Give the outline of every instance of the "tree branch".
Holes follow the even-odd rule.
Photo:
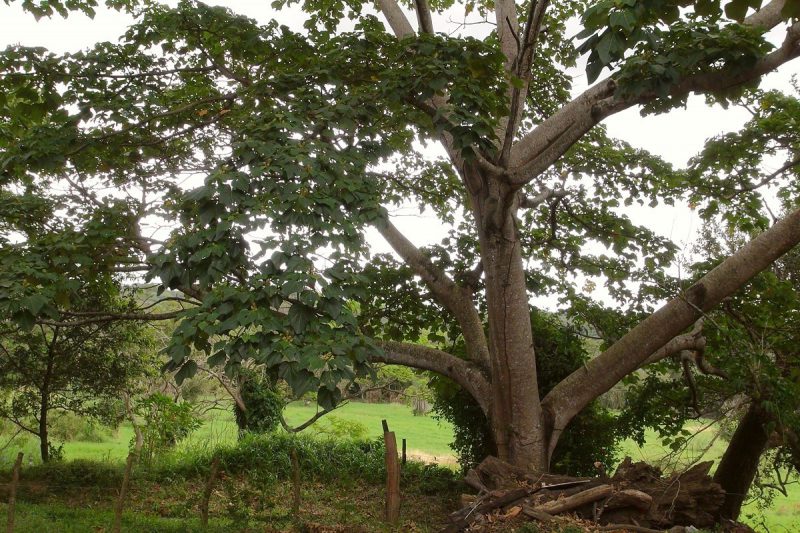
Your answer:
[[[645,93],[634,98],[622,99],[615,96],[616,84],[610,77],[590,88],[567,104],[512,147],[509,164],[510,181],[517,186],[530,181],[547,169],[590,129],[607,117],[636,105],[651,102],[659,97],[654,93]],[[733,72],[724,69],[690,76],[676,82],[671,92],[671,96],[680,96],[692,93],[705,93],[719,91],[740,85],[758,78],[800,55],[800,23],[796,23],[787,29],[786,37],[779,48],[763,57],[750,68]],[[775,11],[774,2],[746,20],[744,24],[770,29],[781,22],[780,10]],[[782,4],[783,0],[775,0]]]
[[[555,190],[546,187],[542,192],[533,197],[521,196],[519,203],[519,207],[527,209],[534,209],[546,201],[552,198],[564,198],[568,194],[566,190],[560,189]]]
[[[469,359],[488,368],[489,362],[488,344],[484,333],[483,324],[472,300],[471,290],[466,287],[459,286],[443,271],[434,265],[432,261],[407,239],[387,218],[376,225],[377,229],[395,251],[425,283],[430,289],[434,299],[453,314],[460,326],[466,342],[467,354]]]
[[[487,416],[490,414],[491,390],[489,382],[480,369],[466,361],[443,351],[433,348],[407,343],[388,341],[377,341],[376,343],[383,351],[383,355],[374,355],[369,359],[373,362],[380,362],[390,364],[396,364],[435,372],[453,380],[473,396]]]
[[[514,0],[495,0],[495,13],[497,33],[500,43],[501,50],[506,58],[505,65],[507,72],[512,72],[518,56],[520,52],[519,29],[519,25],[516,5]]]
[[[95,316],[79,320],[59,321],[46,319],[42,320],[37,320],[37,324],[55,327],[72,327],[90,324],[97,324],[121,320],[132,321],[145,321],[164,320],[177,318],[183,310],[164,313],[106,313],[100,316]]]
[[[414,31],[409,21],[395,0],[378,0],[378,4],[382,13],[386,19],[395,35],[400,39],[409,35],[413,35]]]
[[[427,0],[415,0],[416,11],[417,15],[420,34],[425,33],[430,34],[434,34],[430,7]]]
[[[551,0],[532,0],[529,8],[520,49],[516,58],[513,75],[517,76],[522,82],[522,86],[511,88],[510,109],[499,160],[499,166],[506,168],[509,160],[512,146],[524,108],[524,104],[532,74],[532,66],[539,35],[545,12]]]
[[[639,368],[655,363],[675,354],[679,353],[685,350],[693,350],[704,349],[706,344],[706,338],[702,336],[703,318],[697,320],[691,332],[681,335],[675,337],[647,358],[640,366]]]
[[[557,384],[543,400],[543,406],[553,419],[550,447],[552,453],[560,433],[571,419],[596,397],[607,391],[624,377],[641,366],[652,355],[724,299],[733,294],[753,277],[768,267],[777,259],[800,242],[800,209],[797,209],[729,257],[683,293],[666,304],[634,328],[604,352]]]

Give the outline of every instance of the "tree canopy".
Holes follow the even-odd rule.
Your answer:
[[[800,55],[797,2],[646,0],[464,3],[465,13],[494,20],[495,28],[486,38],[446,34],[433,27],[431,15],[454,4],[416,0],[417,31],[395,0],[372,3],[332,1],[275,2],[276,8],[299,4],[306,17],[303,30],[256,22],[225,9],[185,0],[171,8],[153,1],[107,1],[134,14],[136,22],[118,41],[59,56],[40,48],[8,47],[0,57],[0,180],[3,186],[2,219],[12,221],[3,246],[32,265],[29,270],[9,269],[0,304],[24,329],[36,322],[149,318],[146,312],[79,317],[58,307],[59,289],[40,280],[69,268],[120,275],[137,271],[186,297],[168,354],[179,381],[196,373],[195,352],[234,374],[244,359],[275,369],[297,395],[314,389],[323,409],[337,404],[343,384],[369,372],[369,362],[391,362],[436,371],[452,379],[472,395],[488,417],[499,456],[521,465],[546,469],[564,427],[594,399],[636,369],[698,339],[684,330],[800,241],[800,214],[794,187],[781,194],[788,215],[691,286],[670,283],[664,271],[675,261],[676,245],[650,229],[634,224],[624,211],[625,205],[670,203],[687,196],[712,213],[731,181],[707,179],[702,161],[690,172],[678,171],[651,154],[609,137],[601,121],[637,105],[645,114],[668,112],[696,92],[725,105],[747,94],[762,76]],[[558,295],[571,320],[608,333],[607,349],[540,396],[535,354],[530,315],[531,296]],[[417,247],[391,221],[390,207],[412,203],[435,214],[451,230],[441,244]],[[37,226],[48,212],[81,237],[60,260],[37,246]],[[768,182],[755,160],[729,155],[736,188],[754,190]],[[35,16],[94,9],[94,1],[24,2]],[[364,233],[375,227],[396,253],[372,255]],[[590,86],[581,92],[570,75],[585,56]],[[623,313],[605,310],[587,281],[604,288]],[[793,155],[778,174],[796,172],[796,139],[786,149]],[[419,143],[440,143],[444,156],[422,155]],[[455,340],[464,340],[464,358],[447,352]],[[579,19],[582,30],[572,39],[570,27]]]

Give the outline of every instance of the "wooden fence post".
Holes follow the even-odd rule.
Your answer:
[[[400,465],[398,459],[398,455],[397,444],[394,432],[389,432],[386,420],[382,421],[384,431],[385,451],[385,459],[387,475],[387,488],[385,514],[386,521],[390,523],[396,523],[399,518],[400,504]]]
[[[211,462],[210,473],[205,486],[200,508],[201,516],[201,525],[206,528],[208,524],[209,507],[209,503],[215,481],[218,474],[220,461],[218,456],[214,456]]]
[[[407,462],[406,445],[406,440],[404,437],[402,440],[402,458],[401,463],[404,467],[406,463]]]
[[[127,457],[125,470],[122,484],[115,507],[115,515],[113,527],[112,529],[113,533],[120,533],[121,530],[122,514],[124,503],[128,488],[132,469],[136,454],[135,452],[130,452]]]
[[[23,452],[19,452],[13,467],[8,504],[7,517],[7,533],[13,533],[14,528],[16,493],[23,456]]]
[[[291,452],[292,478],[292,493],[293,497],[292,502],[292,512],[295,519],[299,519],[299,513],[301,501],[300,470],[299,461],[296,449],[292,447]]]

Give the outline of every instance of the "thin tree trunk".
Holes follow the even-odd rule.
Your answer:
[[[39,417],[39,428],[40,450],[42,460],[45,464],[50,460],[49,447],[48,422],[49,404],[51,384],[55,362],[55,347],[58,340],[59,332],[59,328],[54,328],[53,337],[48,344],[47,363],[40,391],[41,397],[41,401]]]
[[[714,482],[719,483],[726,493],[725,500],[720,510],[720,516],[734,520],[738,519],[742,505],[749,489],[757,473],[760,458],[766,447],[769,437],[764,425],[769,422],[769,416],[754,400],[739,423],[724,454],[714,475]]]
[[[39,418],[39,428],[40,450],[41,458],[44,463],[48,463],[50,459],[49,450],[49,439],[47,423],[48,409],[49,409],[47,395],[43,393],[42,403]]]

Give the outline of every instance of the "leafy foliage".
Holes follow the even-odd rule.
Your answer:
[[[762,0],[703,0],[696,2],[688,0],[605,0],[592,4],[582,15],[584,28],[577,37],[586,39],[579,48],[580,53],[588,53],[587,74],[590,82],[595,81],[603,69],[623,62],[622,80],[629,78],[632,73],[624,71],[632,68],[647,69],[649,61],[649,73],[640,71],[646,77],[654,77],[662,80],[651,87],[666,96],[671,83],[678,79],[678,75],[687,73],[689,68],[733,60],[732,65],[746,57],[755,58],[765,51],[756,49],[752,55],[748,54],[747,32],[740,24],[751,10],[758,10],[762,5]],[[789,1],[782,14],[787,18],[798,15],[797,8]],[[726,18],[737,23],[720,24]],[[756,37],[754,44],[758,42],[756,31],[750,38]],[[726,53],[733,53],[735,57],[726,57]],[[645,89],[638,83],[637,91]],[[692,43],[690,48],[683,47]]]
[[[141,450],[141,454],[146,463],[150,463],[159,455],[174,447],[181,440],[200,427],[201,423],[191,404],[187,402],[177,402],[171,398],[161,393],[154,393],[137,403],[136,414],[146,420],[142,427],[143,444]]]
[[[241,434],[246,432],[261,433],[267,433],[277,428],[280,422],[281,413],[284,407],[284,400],[272,382],[269,378],[253,371],[240,373],[239,380],[239,393],[246,408],[244,412],[236,403],[234,407],[235,420]]]

